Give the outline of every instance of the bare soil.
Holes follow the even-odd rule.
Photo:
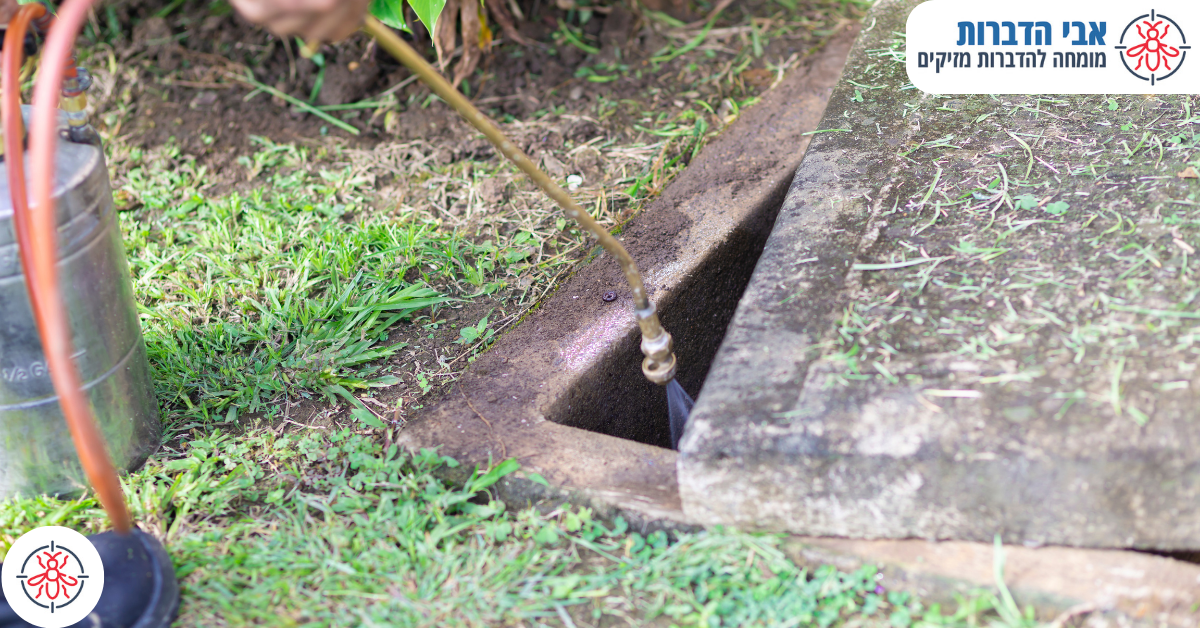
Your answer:
[[[315,104],[324,106],[354,103],[403,84],[395,117],[370,109],[340,113],[339,117],[361,132],[357,137],[264,92],[255,93],[240,77],[250,70],[254,79],[304,101],[313,94],[320,68],[313,61],[301,58],[295,44],[247,23],[235,13],[213,16],[207,3],[190,3],[166,18],[152,17],[158,3],[128,2],[116,9],[122,24],[135,24],[113,44],[101,44],[94,49],[121,68],[121,76],[113,76],[96,108],[104,113],[120,112],[113,125],[106,117],[99,126],[134,147],[146,149],[172,141],[214,173],[214,194],[239,180],[236,157],[255,151],[251,136],[265,137],[277,143],[298,143],[370,149],[387,142],[421,140],[440,143],[438,160],[450,163],[471,158],[494,158],[493,148],[395,61],[360,33],[341,43],[321,47],[327,68]],[[528,47],[498,40],[478,72],[461,87],[493,119],[516,123],[515,134],[531,155],[598,138],[630,144],[646,135],[635,127],[637,112],[679,110],[697,100],[743,99],[761,94],[775,82],[777,73],[770,67],[821,42],[837,24],[830,14],[837,7],[821,4],[797,15],[796,33],[764,42],[761,54],[724,84],[714,80],[690,90],[706,73],[717,74],[720,65],[703,54],[683,55],[657,70],[638,71],[670,40],[623,4],[615,4],[607,15],[598,13],[582,27],[602,43],[600,54],[592,56],[571,45],[554,43],[552,35],[568,13],[544,2],[525,7],[528,19],[519,24],[521,34],[536,43]],[[743,22],[775,12],[773,2],[751,1],[728,8],[713,26],[731,32],[713,37],[714,45],[740,52],[746,31]],[[623,72],[616,82],[594,83],[576,75],[581,67],[617,60],[635,70]],[[594,118],[594,104],[600,99],[636,101],[636,106],[621,108],[602,120]],[[433,49],[418,22],[410,42],[433,60]],[[557,124],[521,133],[529,119],[550,111]]]

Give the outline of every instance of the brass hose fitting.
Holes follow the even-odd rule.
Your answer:
[[[617,260],[630,286],[639,326],[642,333],[641,348],[646,357],[643,363],[643,373],[651,382],[665,386],[676,376],[676,365],[671,336],[662,327],[653,304],[649,300],[640,274],[633,259],[616,238],[601,226],[521,150],[503,134],[495,124],[483,114],[420,55],[390,29],[374,18],[367,16],[364,30],[386,50],[415,74],[434,92],[491,141],[501,153],[523,171],[573,219],[598,240],[600,245]],[[315,45],[309,44],[305,47],[315,51]]]
[[[646,357],[642,364],[642,370],[645,377],[650,381],[661,386],[667,385],[676,375],[676,360],[673,350],[673,341],[671,335],[663,329],[659,321],[653,303],[647,309],[637,311],[638,321],[642,331],[641,350]]]

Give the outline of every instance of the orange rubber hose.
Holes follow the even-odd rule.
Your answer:
[[[40,73],[34,89],[34,110],[29,141],[33,200],[29,224],[32,247],[30,285],[35,297],[37,321],[52,380],[83,468],[117,532],[126,535],[132,530],[132,524],[118,476],[107,451],[103,437],[98,428],[74,361],[70,326],[59,283],[58,268],[56,208],[53,196],[57,137],[57,110],[67,64],[71,60],[74,41],[94,0],[67,0],[61,7],[44,43]],[[10,153],[8,157],[10,168],[15,156]]]
[[[0,122],[3,128],[5,154],[16,157],[7,160],[7,170],[12,199],[13,217],[21,262],[28,278],[28,285],[32,285],[35,281],[30,234],[28,201],[23,154],[24,127],[20,104],[20,72],[23,61],[24,38],[32,21],[46,14],[45,6],[38,3],[22,5],[9,23],[5,37],[3,51],[0,55],[0,85],[3,101],[0,110]],[[41,318],[36,291],[31,289],[29,297],[35,320]]]

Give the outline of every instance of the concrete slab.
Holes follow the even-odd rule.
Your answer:
[[[910,538],[989,541],[999,533],[1007,544],[1184,550],[1200,548],[1200,283],[1200,202],[1198,181],[1175,176],[1197,160],[1197,97],[1003,96],[944,97],[911,89],[901,59],[905,19],[917,0],[883,0],[876,3],[801,167],[702,391],[680,450],[679,475],[684,512],[697,522],[866,539]]]
[[[1002,552],[1004,580],[1019,607],[1032,606],[1043,621],[1062,620],[1057,624],[1094,627],[1138,625],[1192,627],[1200,625],[1200,566],[1166,558],[1126,551],[1092,550],[1057,547],[1031,548],[1008,546]],[[982,589],[995,591],[995,550],[987,544],[963,542],[930,542],[911,540],[865,540],[793,537],[785,549],[797,564],[815,566],[832,564],[849,571],[868,564],[881,567],[880,584],[890,590],[905,590],[919,595],[928,603],[955,604],[955,595],[966,595]]]

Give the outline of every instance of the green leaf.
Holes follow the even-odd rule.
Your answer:
[[[409,4],[414,10],[421,22],[426,25],[427,29],[432,35],[435,31],[437,20],[445,5],[445,0],[409,0]]]
[[[370,6],[370,13],[386,25],[392,28],[404,30],[409,30],[403,18],[403,0],[373,0]]]
[[[503,542],[512,532],[512,524],[507,522],[501,522],[490,528],[491,534],[496,541]]]
[[[549,487],[550,485],[549,483],[542,475],[534,473],[530,473],[526,475],[527,479],[536,483]]]
[[[1058,202],[1051,203],[1045,206],[1045,210],[1053,215],[1062,215],[1068,210],[1070,206],[1068,203],[1061,201],[1056,201]]]
[[[517,471],[520,467],[519,462],[515,459],[510,458],[503,461],[493,467],[483,475],[468,483],[468,492],[473,493],[483,490],[493,485],[505,476]]]
[[[352,416],[368,426],[380,429],[385,427],[383,423],[372,413],[367,409],[365,405],[346,389],[342,385],[328,385],[326,389],[329,393],[341,396],[355,406],[351,411]]]
[[[543,544],[552,544],[556,543],[559,537],[556,527],[552,523],[548,523],[533,536],[534,540]]]
[[[199,466],[202,462],[198,459],[193,457],[186,458],[168,461],[164,464],[164,468],[168,470],[174,471],[191,469]]]
[[[1036,208],[1040,199],[1030,194],[1023,194],[1014,198],[1017,209],[1026,210]]]
[[[368,410],[361,408],[355,408],[351,410],[351,415],[363,423],[371,427],[378,429],[383,429],[385,426],[379,419]]]
[[[473,327],[467,327],[460,329],[460,339],[455,344],[467,344],[473,342],[479,338],[479,332]]]
[[[442,297],[434,290],[417,285],[412,285],[396,293],[385,301],[365,306],[351,306],[344,308],[348,312],[378,312],[399,310],[403,316],[423,308],[453,300],[447,297]]]

